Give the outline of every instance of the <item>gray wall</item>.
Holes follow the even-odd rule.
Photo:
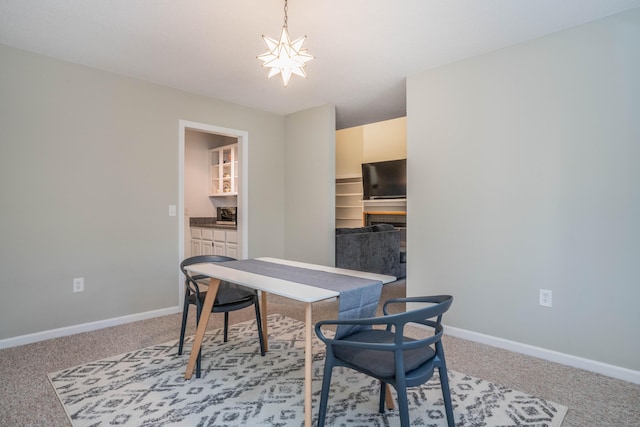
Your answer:
[[[626,13],[409,77],[408,82],[408,223],[408,294],[449,293],[456,297],[446,323],[453,326],[640,371],[640,341],[637,337],[640,321],[640,201],[640,8]],[[538,306],[538,289],[553,290],[553,308]]]
[[[179,255],[178,217],[168,217],[168,205],[178,203],[178,171],[179,119],[249,132],[249,256],[283,256],[285,243],[284,204],[284,181],[285,117],[259,111],[5,47],[0,47],[0,200],[2,208],[0,229],[0,339],[177,306],[180,280],[177,267]],[[72,293],[73,277],[85,277],[85,293]],[[320,251],[332,252],[332,244]],[[288,122],[291,127],[296,124],[293,117]]]
[[[285,258],[295,260],[334,266],[335,216],[335,107],[326,105],[299,112],[288,116],[286,120],[286,138],[285,161],[286,173],[285,219],[286,223],[285,248]]]

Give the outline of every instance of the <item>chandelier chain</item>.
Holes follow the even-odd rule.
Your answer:
[[[288,5],[287,0],[285,0],[284,3],[284,28],[287,28],[288,30],[288,15],[287,17]]]

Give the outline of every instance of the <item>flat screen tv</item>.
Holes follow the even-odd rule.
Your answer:
[[[395,160],[362,164],[363,190],[363,197],[365,200],[389,198],[406,198],[406,159]]]

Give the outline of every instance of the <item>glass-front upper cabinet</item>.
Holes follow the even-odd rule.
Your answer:
[[[211,149],[209,153],[210,159],[210,196],[228,196],[237,195],[238,183],[238,143]]]

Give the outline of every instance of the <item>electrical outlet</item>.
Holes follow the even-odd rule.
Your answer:
[[[552,307],[552,291],[550,290],[540,289],[539,292],[539,305],[542,306],[548,307]]]
[[[83,292],[84,290],[84,278],[74,278],[73,281],[73,292]]]

